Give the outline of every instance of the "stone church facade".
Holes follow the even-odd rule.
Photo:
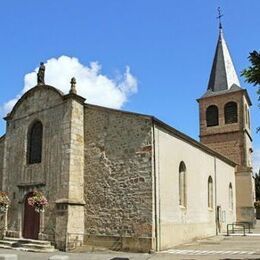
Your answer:
[[[70,94],[64,94],[52,86],[40,84],[25,93],[6,117],[6,133],[0,140],[0,179],[2,190],[8,192],[11,203],[7,217],[8,221],[5,233],[10,236],[50,240],[60,249],[67,250],[85,244],[132,251],[160,251],[195,238],[210,236],[223,232],[227,224],[237,221],[237,215],[248,221],[253,221],[252,209],[253,197],[249,151],[252,145],[242,122],[245,109],[251,104],[245,90],[230,91],[214,89],[199,100],[201,117],[201,142],[198,142],[152,116],[144,115],[111,109],[86,103],[84,98],[76,94],[75,81],[72,81]],[[207,127],[206,109],[213,104],[223,104],[230,101],[236,101],[239,108],[236,122],[226,127],[220,124]],[[28,199],[35,190],[44,193],[50,203],[43,213],[37,213],[28,206]],[[235,149],[232,140],[238,138],[234,135],[241,136],[240,142]],[[226,143],[218,149],[219,142]],[[242,192],[247,198],[239,198]],[[214,121],[214,113],[209,117]],[[213,132],[217,138],[211,137]],[[218,117],[222,120],[223,114]],[[245,162],[244,155],[248,156]],[[243,190],[244,183],[247,187]],[[215,76],[215,80],[221,76]]]

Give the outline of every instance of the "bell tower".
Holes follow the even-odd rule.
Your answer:
[[[236,72],[226,43],[224,37],[222,27],[220,23],[218,40],[210,76],[206,93],[198,100],[199,104],[200,118],[200,141],[212,149],[237,163],[236,172],[236,206],[237,220],[254,223],[255,218],[254,209],[254,183],[252,175],[252,164],[251,160],[252,148],[252,139],[250,125],[250,110],[251,102],[246,89],[242,89]]]

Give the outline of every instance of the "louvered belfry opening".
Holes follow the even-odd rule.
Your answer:
[[[225,118],[225,124],[236,123],[238,121],[237,108],[237,103],[235,102],[228,102],[225,106],[224,110]]]
[[[218,107],[214,105],[212,105],[208,107],[206,111],[206,118],[207,126],[209,127],[213,126],[217,126],[219,124],[218,111]]]

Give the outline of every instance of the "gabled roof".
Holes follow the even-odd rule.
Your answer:
[[[208,84],[208,91],[216,92],[221,91],[226,91],[231,89],[234,84],[237,88],[241,88],[239,80],[236,72],[226,43],[224,37],[222,27],[221,29],[220,27],[218,40],[214,58],[210,76]]]

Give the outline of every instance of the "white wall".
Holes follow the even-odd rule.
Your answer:
[[[232,170],[233,168],[228,165],[224,162],[219,159],[216,159],[217,181],[216,180],[217,185],[216,190],[217,188],[217,206],[221,206],[221,221],[222,219],[221,228],[221,232],[226,232],[226,225],[232,223],[236,221],[236,198],[235,175]],[[233,198],[233,206],[231,209],[229,200],[230,199],[229,194],[229,186],[230,182],[232,184]]]
[[[215,205],[221,205],[222,210],[226,211],[226,219],[231,222],[235,221],[235,209],[231,212],[228,208],[228,189],[229,181],[235,189],[234,169],[233,167],[185,141],[177,138],[171,133],[155,125],[155,154],[156,180],[157,190],[155,199],[158,205],[158,228],[159,251],[194,239],[208,236],[212,236],[216,234],[215,216]],[[179,165],[182,160],[186,164],[187,204],[186,208],[179,206]],[[208,209],[208,179],[210,175],[213,179],[214,195],[214,205],[213,209]],[[217,174],[217,187],[218,195],[216,204],[215,197],[215,166]],[[233,198],[235,199],[235,192]]]

